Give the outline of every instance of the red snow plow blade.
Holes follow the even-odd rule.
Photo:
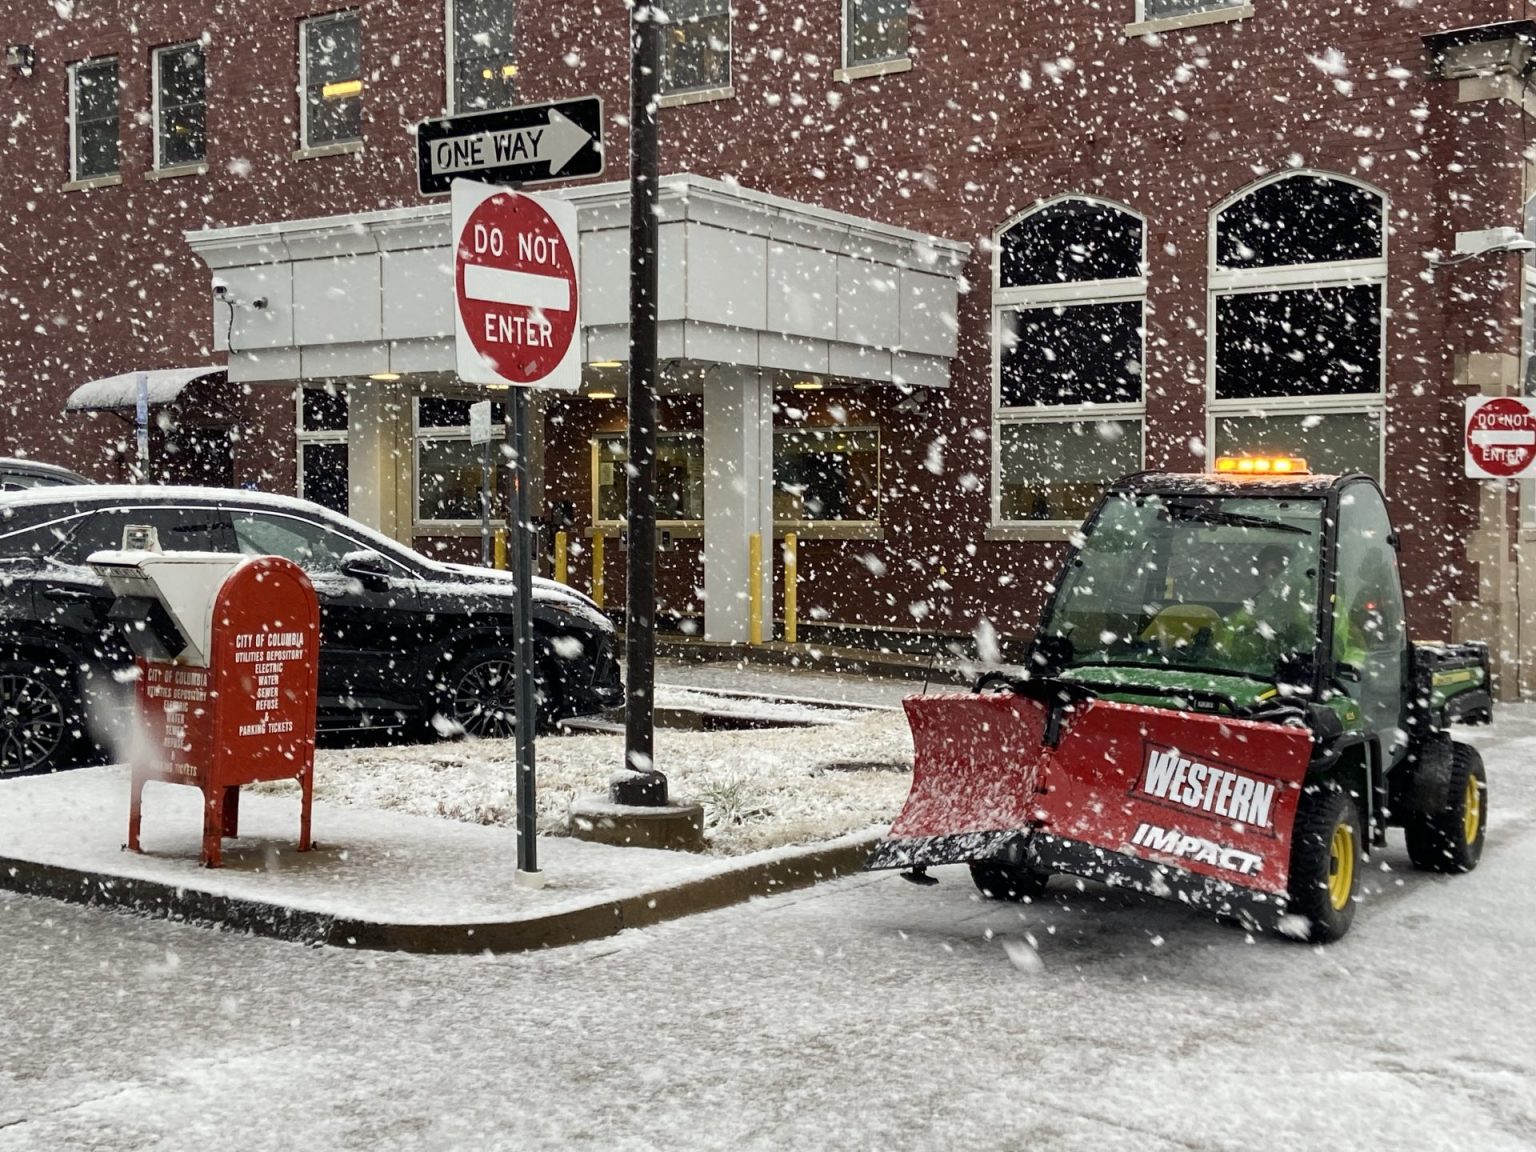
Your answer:
[[[1065,708],[1018,693],[910,698],[904,702],[916,749],[912,789],[887,838],[876,847],[868,868],[915,868],[999,857],[1039,867],[1223,905],[1233,886],[1272,897],[1286,893],[1292,827],[1312,748],[1311,734],[1302,728],[1090,699]]]

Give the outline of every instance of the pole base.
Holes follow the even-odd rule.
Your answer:
[[[572,803],[569,816],[571,834],[577,838],[615,846],[626,846],[701,852],[705,847],[703,810],[701,806],[682,802],[663,806],[625,806],[597,797],[579,798]]]
[[[612,804],[634,807],[665,807],[668,803],[668,783],[665,774],[655,771],[630,771],[619,774],[609,781],[609,800]]]

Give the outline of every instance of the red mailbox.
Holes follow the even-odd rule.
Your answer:
[[[89,561],[105,575],[117,599],[111,612],[136,652],[139,671],[137,700],[141,734],[133,757],[128,847],[138,852],[143,785],[151,780],[194,785],[204,793],[202,864],[211,868],[221,865],[221,838],[238,836],[239,787],[255,782],[297,779],[303,791],[298,851],[310,848],[319,640],[319,607],[312,585],[300,566],[278,556],[247,558],[211,553],[110,552],[93,555]]]

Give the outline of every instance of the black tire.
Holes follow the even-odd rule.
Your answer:
[[[510,649],[491,647],[471,652],[454,663],[443,676],[437,712],[449,722],[451,727],[475,738],[512,738],[516,729],[516,700],[515,655]]]
[[[69,670],[47,662],[22,659],[0,660],[0,777],[69,767],[85,736],[78,695]]]
[[[1487,814],[1487,792],[1486,773],[1478,751],[1467,745],[1453,742],[1451,752],[1452,761],[1446,803],[1439,811],[1411,811],[1404,823],[1408,852],[1414,867],[1424,871],[1453,874],[1468,872],[1476,867],[1481,857],[1485,838]]]
[[[1305,931],[1294,933],[1318,944],[1338,940],[1348,931],[1355,914],[1362,863],[1363,827],[1356,805],[1347,793],[1332,784],[1306,786],[1301,795],[1293,832],[1290,861],[1288,914],[1305,919]]]
[[[1025,864],[1013,865],[1001,860],[974,861],[969,866],[973,881],[985,898],[1013,901],[1033,900],[1042,896],[1052,873]]]

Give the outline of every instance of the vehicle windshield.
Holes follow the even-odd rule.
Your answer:
[[[1070,666],[1115,665],[1177,668],[1273,679],[1278,661],[1289,652],[1312,654],[1315,647],[1319,551],[1322,534],[1322,504],[1319,499],[1127,494],[1110,498],[1089,527],[1086,541],[1068,570],[1043,631],[1071,640]]]

